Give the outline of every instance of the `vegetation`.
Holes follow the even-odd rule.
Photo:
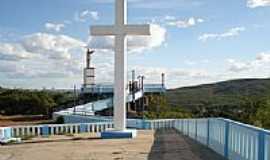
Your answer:
[[[151,95],[153,96],[148,96],[149,102],[149,104],[145,113],[144,114],[145,118],[151,119],[174,118],[190,118],[192,117],[191,113],[189,113],[186,111],[181,107],[169,107],[166,98],[163,96],[155,96]]]
[[[148,95],[149,103],[144,112],[144,117],[149,119],[168,118],[192,118],[215,117],[222,117],[231,119],[254,125],[265,128],[270,129],[270,79],[245,79],[241,80],[237,80],[222,82],[214,84],[202,85],[194,87],[188,87],[169,90],[163,95]],[[12,90],[6,89],[0,87],[0,115],[45,115],[50,116],[53,111],[55,111],[70,107],[73,105],[73,96],[72,92],[46,91],[21,90],[19,89]],[[102,112],[105,113],[112,114],[112,109],[108,109]],[[56,123],[62,123],[63,119],[59,118]],[[80,98],[83,99],[90,99],[89,98]]]
[[[58,116],[55,123],[58,124],[64,124],[65,121],[63,116],[59,116],[59,118]]]
[[[190,112],[193,117],[201,118],[202,117],[222,117],[231,119],[254,125],[261,127],[270,129],[270,79],[243,79],[239,80],[236,80],[198,86],[173,89],[168,91],[165,96],[168,102],[168,106],[176,107],[180,107]]]
[[[50,116],[52,112],[64,106],[72,100],[70,93],[67,92],[65,93],[60,92],[44,91],[23,90],[19,89],[10,90],[8,89],[1,89],[0,92],[0,114],[3,115],[45,115]]]

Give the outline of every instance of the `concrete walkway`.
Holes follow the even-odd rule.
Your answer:
[[[157,130],[155,133],[154,137],[154,142],[150,154],[149,152],[148,160],[225,160],[224,158],[213,151],[202,145],[192,140],[177,133],[175,130],[171,129],[172,130]]]
[[[36,138],[29,140],[25,143],[16,145],[12,145],[0,146],[0,160],[73,160],[145,160],[149,159],[150,160],[217,160],[222,159],[219,155],[201,145],[194,142],[180,135],[174,130],[160,130],[156,131],[139,131],[139,136],[135,139],[124,139],[108,140],[96,139],[94,135],[59,136],[44,138]]]

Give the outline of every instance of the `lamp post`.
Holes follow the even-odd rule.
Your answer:
[[[76,114],[76,95],[77,97],[76,92],[76,85],[74,85],[74,99],[73,97],[74,109],[73,107],[74,111],[73,109],[73,114]]]
[[[145,76],[138,76],[137,78],[139,79],[139,83],[140,89],[143,93],[144,96],[144,82]],[[143,95],[140,105],[141,103],[142,109],[142,119],[144,119],[144,97]]]

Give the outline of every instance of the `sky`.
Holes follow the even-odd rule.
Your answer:
[[[137,75],[145,75],[147,83],[161,83],[161,73],[166,73],[166,87],[172,88],[195,85],[240,78],[268,78],[270,74],[270,20],[270,0],[157,0],[128,0],[128,24],[151,24],[151,36],[144,36],[128,37],[128,71],[136,70]],[[91,25],[110,25],[114,23],[114,0],[26,0],[22,1],[14,0],[0,0],[0,86],[12,88],[71,88],[75,83],[78,87],[82,84],[83,70],[85,66],[85,45],[95,50],[93,57],[92,64],[96,69],[96,83],[113,83],[114,66],[113,37],[91,37],[89,31]]]

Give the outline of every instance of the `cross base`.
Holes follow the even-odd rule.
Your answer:
[[[131,139],[136,137],[137,135],[137,130],[131,129],[133,130],[129,129],[128,130],[120,131],[113,130],[111,131],[107,131],[101,132],[101,138],[104,139],[126,139],[130,138]]]

